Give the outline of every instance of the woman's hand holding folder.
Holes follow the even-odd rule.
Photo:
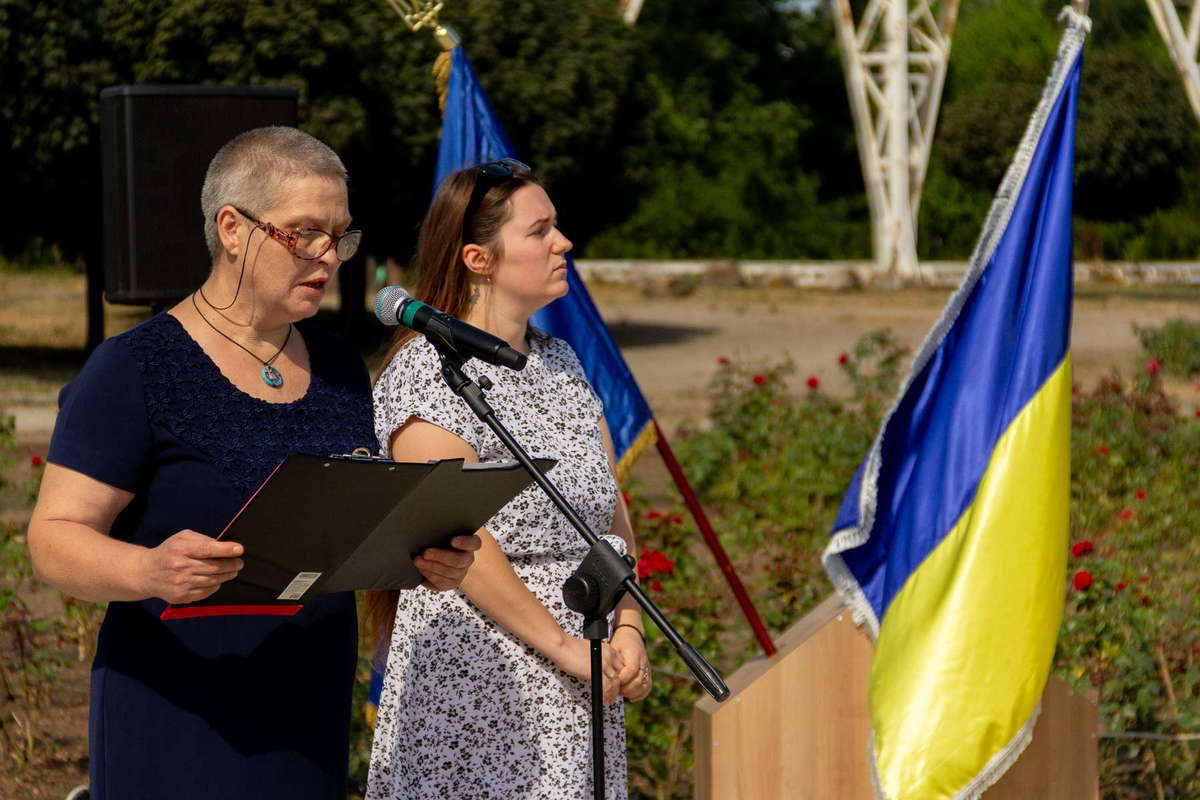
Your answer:
[[[476,534],[455,536],[451,542],[452,549],[430,548],[417,555],[413,560],[413,564],[425,579],[422,585],[436,591],[446,591],[459,587],[474,561],[474,552],[480,549],[482,542]]]

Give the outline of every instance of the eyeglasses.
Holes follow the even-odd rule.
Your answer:
[[[529,175],[532,171],[531,167],[514,158],[503,158],[499,160],[485,163],[479,166],[471,196],[464,212],[461,237],[464,245],[473,243],[468,233],[470,224],[484,196],[488,190],[509,178]]]
[[[345,262],[354,256],[361,242],[362,230],[353,230],[337,235],[315,228],[296,229],[289,233],[282,230],[270,223],[260,221],[234,205],[235,210],[248,220],[264,230],[267,235],[277,240],[286,246],[293,256],[306,260],[314,260],[322,257],[331,247],[335,247],[335,254],[340,261]]]

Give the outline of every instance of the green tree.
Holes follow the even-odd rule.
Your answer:
[[[428,33],[412,34],[383,0],[317,0],[308,4],[291,0],[139,0],[53,6],[17,0],[0,0],[0,60],[6,79],[0,113],[14,128],[12,143],[0,155],[0,164],[20,180],[6,200],[20,222],[0,233],[0,250],[18,253],[39,235],[78,251],[99,233],[98,93],[103,86],[124,83],[251,84],[289,86],[300,90],[300,125],[342,153],[352,176],[352,204],[356,218],[369,233],[366,249],[378,255],[405,256],[429,197],[440,120],[431,68],[439,49]],[[620,102],[627,93],[629,36],[609,1],[519,3],[479,2],[447,10],[446,21],[458,26],[518,150],[563,189],[566,205],[592,191],[583,178],[598,174],[607,180],[625,129]],[[65,217],[76,224],[68,230],[54,221]],[[79,192],[81,173],[89,178]]]
[[[818,130],[805,99],[813,84],[824,111],[841,89],[837,63],[829,44],[817,46],[815,33],[832,34],[825,12],[805,13],[787,3],[678,1],[648,4],[639,23],[640,55],[635,91],[643,108],[642,128],[625,155],[630,202],[627,216],[596,239],[589,254],[654,257],[746,257],[835,256],[868,249],[860,181],[849,198],[821,194],[821,175],[812,168],[815,153],[846,152],[846,114],[839,135],[832,135],[824,117]]]
[[[100,89],[115,81],[115,71],[95,36],[99,9],[85,0],[66,0],[60,3],[41,3],[30,0],[0,0],[0,129],[6,131],[6,142],[0,150],[0,167],[7,180],[1,203],[6,224],[0,236],[0,249],[19,252],[44,243],[61,243],[72,249],[102,234],[97,204],[99,197],[99,159],[96,137]]]
[[[1116,258],[1195,257],[1200,237],[1194,184],[1200,170],[1200,130],[1184,99],[1183,90],[1143,4],[1137,0],[1117,0],[1096,6],[1093,31],[1086,46],[1079,101],[1076,142],[1076,251],[1079,256]],[[919,245],[925,257],[965,257],[970,253],[984,216],[1041,92],[1053,60],[1059,30],[1052,22],[1058,5],[1017,0],[978,0],[964,4],[948,75],[946,96],[932,153],[929,178],[922,204]]]

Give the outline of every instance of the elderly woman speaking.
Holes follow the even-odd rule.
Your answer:
[[[350,228],[345,167],[329,147],[296,129],[275,127],[247,131],[223,146],[210,164],[201,197],[212,272],[202,286],[177,306],[102,344],[63,392],[44,479],[29,531],[29,548],[38,574],[77,598],[109,602],[94,661],[89,725],[91,796],[98,800],[210,798],[345,798],[350,711],[357,636],[353,594],[321,596],[294,616],[220,616],[160,621],[164,604],[201,600],[238,573],[242,545],[213,539],[288,452],[345,453],[374,442],[369,379],[361,359],[345,343],[302,321],[314,315],[338,266],[355,254],[362,233]],[[428,550],[415,562],[433,589],[458,586],[480,543],[475,537],[457,537],[452,550]]]

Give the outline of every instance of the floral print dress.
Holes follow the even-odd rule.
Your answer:
[[[402,593],[391,637],[370,766],[367,800],[517,798],[586,800],[592,796],[589,683],[572,677],[488,617],[459,590],[439,593],[420,588]],[[486,394],[499,419],[532,456],[558,460],[548,476],[597,535],[609,532],[619,497],[599,429],[602,409],[571,347],[565,342],[535,332],[526,368],[514,371],[470,360],[464,369],[473,379],[485,374],[494,385]],[[520,578],[570,635],[580,635],[582,617],[564,605],[561,586],[587,553],[587,544],[536,486],[528,487],[486,524]],[[483,462],[513,461],[507,449],[444,383],[435,350],[420,336],[404,346],[386,368],[375,388],[375,428],[382,454],[388,455],[391,434],[414,416],[437,425],[470,443]],[[605,707],[606,797],[622,800],[627,795],[623,709],[620,701]],[[621,553],[626,544],[618,537],[605,536]]]

